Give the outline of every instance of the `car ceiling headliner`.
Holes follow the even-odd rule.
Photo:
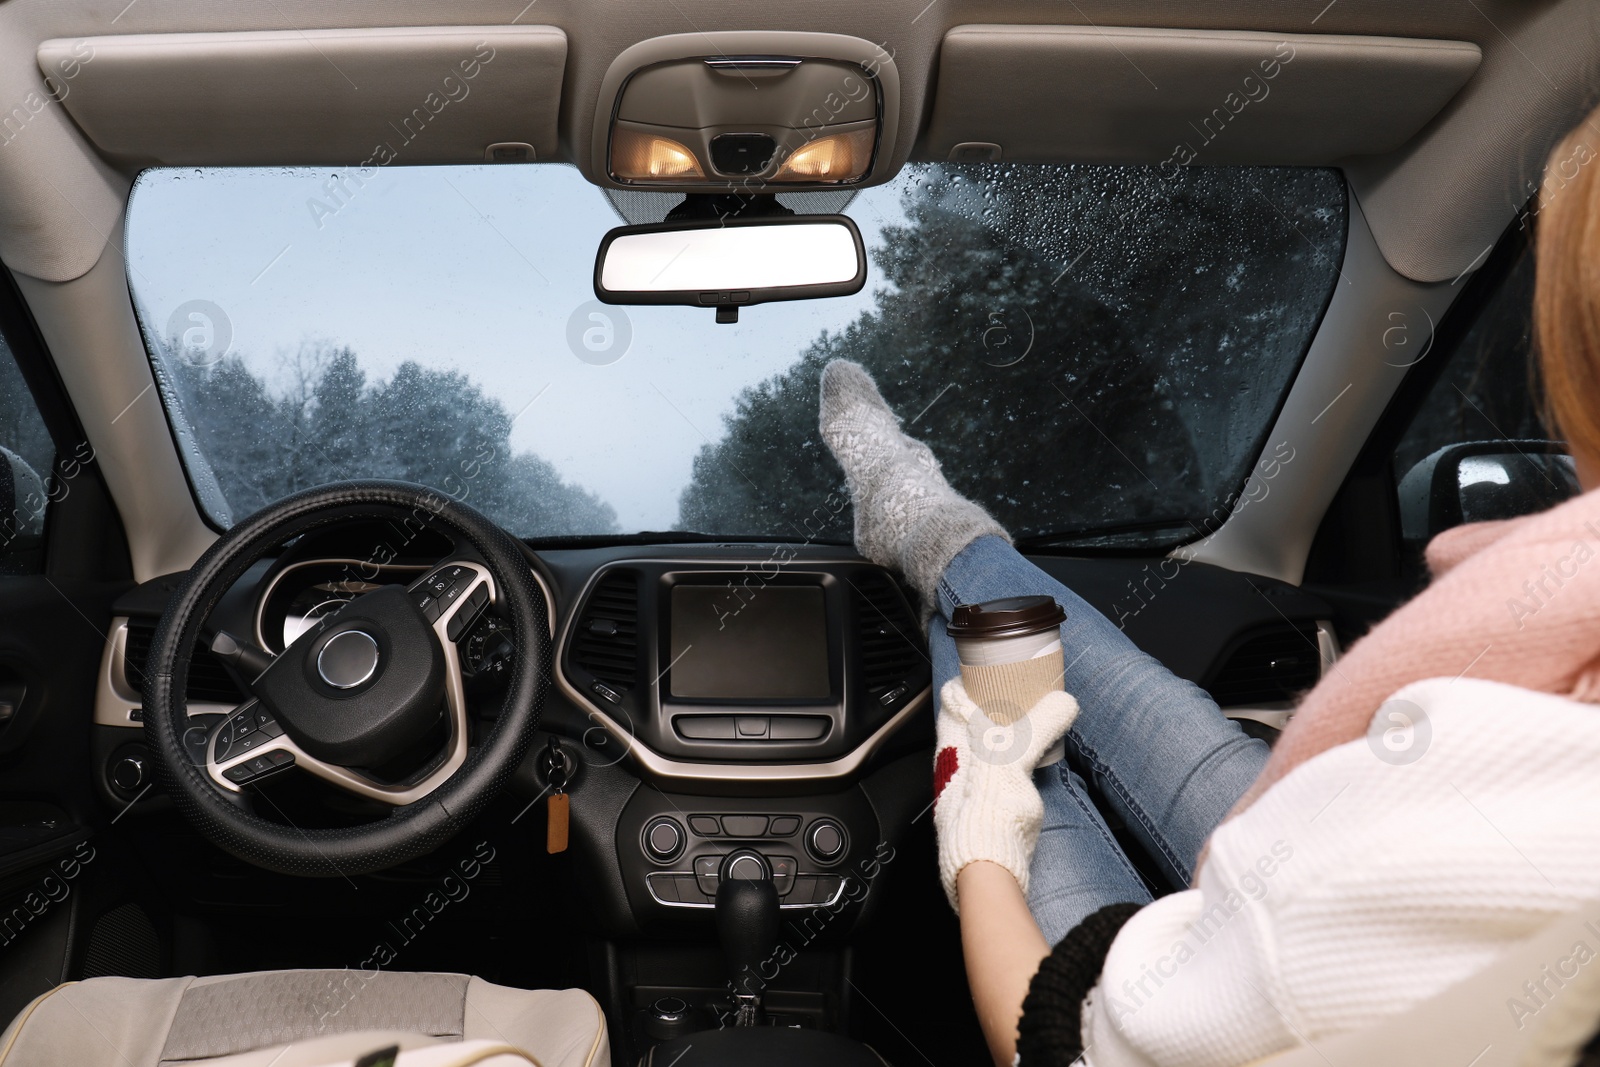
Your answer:
[[[7,114],[30,94],[45,92],[34,52],[45,39],[111,34],[477,24],[542,24],[560,27],[569,37],[560,124],[564,158],[572,161],[587,152],[598,88],[612,59],[628,45],[659,35],[729,29],[812,30],[855,35],[891,50],[902,81],[900,128],[917,130],[927,118],[940,43],[949,28],[975,23],[1129,26],[1424,37],[1473,42],[1483,49],[1483,66],[1458,96],[1405,147],[1386,156],[1352,160],[1344,167],[1386,259],[1402,274],[1421,281],[1449,280],[1473,268],[1527,199],[1551,143],[1589,108],[1599,87],[1600,7],[1585,0],[1219,0],[1179,5],[1151,0],[820,0],[803,5],[745,0],[583,3],[579,0],[487,0],[467,6],[435,0],[204,2],[199,0],[7,0],[0,4],[0,106]],[[47,106],[0,149],[0,257],[14,270],[48,281],[66,281],[86,273],[111,243],[120,249],[120,220],[132,176],[101,160],[61,107]],[[1002,77],[996,77],[996,107],[1016,107]]]

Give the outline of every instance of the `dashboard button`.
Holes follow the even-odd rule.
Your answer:
[[[806,838],[807,850],[817,861],[827,863],[839,859],[845,851],[846,839],[842,827],[831,819],[820,819],[812,824]]]
[[[741,739],[764,738],[768,735],[769,721],[767,717],[757,716],[737,716],[736,721],[738,734]]]
[[[613,704],[620,704],[622,699],[620,695],[599,681],[594,681],[590,688],[597,695]]]
[[[143,759],[134,755],[125,755],[113,763],[110,775],[111,781],[117,788],[127,792],[137,791],[145,782],[145,768]]]
[[[731,837],[753,838],[762,836],[766,833],[768,820],[765,815],[724,815],[721,820],[724,833]]]
[[[720,836],[720,828],[716,818],[708,815],[690,815],[689,820],[689,826],[696,834],[706,837],[713,837]]]
[[[774,716],[771,721],[770,736],[772,740],[814,740],[822,738],[829,730],[829,720],[824,716]]]
[[[801,820],[795,816],[776,816],[772,818],[768,832],[772,836],[781,837],[790,836],[798,830]]]
[[[679,903],[676,875],[657,872],[647,875],[647,885],[651,894],[658,903]]]
[[[721,855],[699,856],[694,861],[695,880],[700,891],[708,896],[715,896],[719,882],[719,870],[722,859]]]
[[[677,716],[674,720],[675,729],[682,738],[693,740],[712,740],[733,739],[736,735],[734,717],[725,715],[694,715],[692,716]]]
[[[652,859],[658,862],[667,862],[675,858],[682,850],[684,842],[683,831],[673,819],[663,816],[654,820],[645,827],[643,838],[645,850]]]
[[[797,868],[796,860],[792,857],[786,856],[770,856],[769,860],[772,880],[774,887],[780,897],[785,896],[791,892],[793,887],[793,882]]]
[[[843,886],[843,879],[837,875],[818,875],[815,879],[814,893],[812,899],[812,904],[831,904],[838,896]]]

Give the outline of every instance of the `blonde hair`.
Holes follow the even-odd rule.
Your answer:
[[[1573,454],[1600,469],[1600,163],[1600,113],[1598,109],[1565,136],[1548,158],[1536,206],[1538,228],[1533,323],[1540,375],[1543,384],[1545,420],[1550,429],[1564,438]]]

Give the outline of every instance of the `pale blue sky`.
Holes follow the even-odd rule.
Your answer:
[[[673,307],[626,308],[633,337],[625,356],[608,366],[583,361],[568,347],[568,318],[592,298],[594,252],[606,230],[622,224],[602,193],[566,165],[379,168],[362,185],[351,179],[338,199],[323,191],[334,171],[322,168],[148,171],[141,177],[130,202],[127,239],[131,282],[145,325],[162,334],[170,314],[190,300],[208,300],[221,307],[233,325],[232,350],[269,381],[278,376],[279,357],[304,341],[321,339],[353,347],[370,377],[384,377],[404,360],[464,371],[515,415],[512,446],[537,453],[615,508],[623,530],[670,529],[697,450],[722,434],[722,418],[741,389],[784,370],[821,330],[841,328],[869,306],[882,277],[872,265],[864,291],[855,297],[770,304],[743,310],[740,324],[716,326],[710,310]],[[901,176],[894,184],[863,192],[849,208],[871,252],[883,225],[900,221]]]

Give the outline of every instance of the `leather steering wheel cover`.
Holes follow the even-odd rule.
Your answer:
[[[551,683],[553,658],[548,605],[527,564],[527,548],[474,509],[432,490],[399,481],[353,481],[324,485],[283,498],[235,525],[202,555],[177,589],[154,634],[145,677],[145,737],[158,756],[159,773],[179,809],[210,841],[243,860],[281,873],[304,876],[346,876],[385,869],[436,850],[468,824],[507,783],[532,742]],[[457,772],[421,801],[395,808],[386,818],[348,828],[303,829],[260,818],[235,804],[191,761],[181,741],[189,719],[181,681],[186,683],[188,656],[181,671],[174,671],[181,650],[192,650],[202,624],[223,594],[268,550],[286,538],[356,516],[389,517],[409,509],[458,534],[478,552],[493,578],[518,651],[499,718]]]

